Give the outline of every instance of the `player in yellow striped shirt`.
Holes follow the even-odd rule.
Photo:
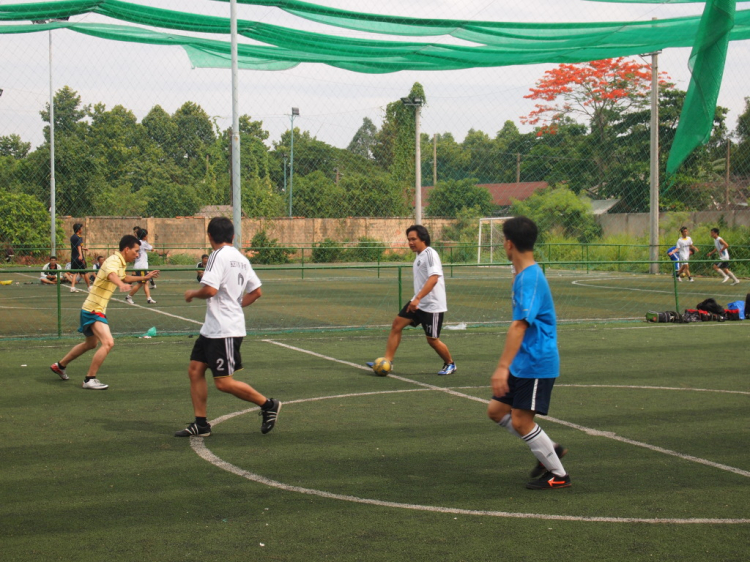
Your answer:
[[[105,390],[109,386],[100,382],[97,377],[98,370],[115,344],[106,317],[106,308],[116,288],[121,292],[128,292],[131,288],[130,283],[143,280],[142,276],[126,275],[126,264],[135,260],[139,253],[140,243],[135,236],[127,235],[120,240],[118,251],[104,261],[99,270],[81,310],[79,331],[86,337],[85,341],[73,347],[63,359],[50,366],[51,370],[64,380],[69,380],[66,369],[69,363],[88,351],[96,348],[98,343],[102,343],[93,358],[87,374],[82,385],[83,389]],[[145,278],[150,279],[158,276],[159,271],[153,270]]]

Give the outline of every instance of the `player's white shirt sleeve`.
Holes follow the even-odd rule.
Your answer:
[[[154,248],[146,241],[141,239],[139,252],[134,264],[134,269],[148,269],[148,252]]]
[[[211,338],[244,337],[246,333],[244,313],[241,304],[244,294],[251,292],[261,286],[261,282],[246,257],[232,246],[223,246],[211,254],[202,278],[201,283],[217,290],[217,294],[205,301],[207,306],[205,321],[200,333],[205,337]]]
[[[434,313],[447,311],[447,302],[442,264],[438,254],[432,247],[428,247],[417,255],[413,267],[413,281],[414,291],[413,300],[430,277],[437,275],[439,279],[432,291],[423,297],[420,301],[418,308],[426,312]]]
[[[43,266],[43,270],[40,275],[40,279],[46,279],[47,273],[45,272],[49,271],[49,263],[48,263]]]

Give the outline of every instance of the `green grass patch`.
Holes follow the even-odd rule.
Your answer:
[[[564,463],[574,482],[571,489],[536,493],[523,488],[535,460],[525,445],[487,420],[483,400],[490,398],[488,380],[504,344],[504,328],[443,332],[460,369],[454,376],[437,377],[441,363],[418,330],[407,331],[395,361],[395,374],[408,380],[375,377],[352,366],[291,350],[249,336],[242,347],[245,368],[235,376],[285,403],[277,428],[261,436],[256,412],[243,413],[218,424],[204,444],[225,462],[286,485],[361,498],[450,509],[528,514],[527,518],[496,517],[362,504],[271,487],[223,470],[198,457],[187,440],[171,436],[193,418],[186,371],[193,339],[187,336],[142,340],[120,337],[100,373],[108,391],[84,391],[79,387],[91,355],[69,365],[70,381],[62,382],[47,367],[65,353],[73,341],[1,342],[5,391],[0,398],[0,420],[6,430],[0,453],[0,523],[4,532],[3,557],[9,560],[377,560],[495,560],[503,550],[517,560],[743,560],[750,535],[750,524],[596,522],[578,518],[703,519],[750,519],[746,495],[750,458],[746,446],[750,428],[747,331],[750,323],[679,325],[580,324],[560,327],[562,374],[554,390],[550,417],[739,470],[726,470],[538,418],[548,434],[571,450]],[[276,341],[357,365],[383,354],[385,330],[273,336]],[[210,420],[253,406],[209,388]],[[425,388],[418,383],[449,389],[465,396]],[[537,515],[566,516],[569,520],[544,520]]]

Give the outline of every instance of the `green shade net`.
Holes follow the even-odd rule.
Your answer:
[[[412,18],[347,11],[294,0],[237,0],[242,4],[276,7],[301,18],[337,27],[393,36],[450,36],[473,44],[455,45],[439,42],[405,41],[389,37],[385,39],[364,39],[304,31],[247,20],[238,20],[238,33],[257,43],[238,45],[239,68],[262,70],[285,70],[301,63],[320,63],[361,73],[385,73],[406,70],[446,70],[542,63],[575,63],[641,54],[677,47],[693,47],[690,65],[693,75],[670,158],[670,169],[674,170],[689,152],[709,135],[722,75],[728,41],[750,39],[750,10],[735,12],[735,0],[720,0],[708,3],[703,16],[644,21],[577,23],[531,23]],[[114,0],[63,0],[59,1],[0,6],[0,21],[25,22],[65,18],[92,13],[121,21],[163,29],[227,35],[230,31],[230,19],[162,9]],[[177,46],[184,49],[194,67],[227,68],[231,66],[231,43],[122,25],[64,22],[0,25],[0,34],[27,33],[59,28],[110,40]]]
[[[729,35],[733,26],[735,14],[735,0],[709,0],[705,7],[694,46],[689,59],[689,66],[692,76],[667,164],[667,173],[672,174],[694,149],[701,144],[708,142],[712,129],[716,105],[722,80],[728,47]]]

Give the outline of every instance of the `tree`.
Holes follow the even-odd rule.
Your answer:
[[[396,180],[410,186],[414,186],[415,172],[415,145],[416,139],[415,108],[404,104],[400,100],[387,104],[383,125],[376,135],[376,141],[372,148],[373,156],[383,169],[389,170]],[[422,85],[415,81],[408,97],[422,99],[425,104],[426,99]]]
[[[365,158],[369,159],[373,157],[372,148],[375,142],[375,136],[377,132],[377,128],[368,117],[364,117],[362,126],[358,129],[347,148],[348,150]]]
[[[535,221],[539,229],[539,237],[541,242],[555,234],[574,238],[583,243],[589,242],[601,236],[602,229],[595,220],[589,199],[578,196],[565,186],[556,187],[552,186],[535,193],[524,201],[514,201],[511,207],[511,214],[515,216],[524,215]]]
[[[32,143],[27,143],[22,141],[19,135],[12,134],[7,136],[0,136],[0,157],[11,157],[17,160],[24,159],[28,154]]]
[[[19,193],[9,193],[0,191],[0,241],[7,244],[39,248],[48,248],[50,243],[49,233],[50,229],[50,216],[45,207],[40,201],[30,195]],[[62,244],[64,237],[60,223],[57,227],[57,243]]]
[[[534,110],[527,116],[521,118],[522,123],[535,125],[542,123],[541,132],[554,132],[557,124],[564,116],[583,115],[592,129],[600,139],[604,139],[607,126],[612,119],[623,112],[643,107],[647,103],[651,85],[651,68],[649,64],[636,62],[622,57],[618,58],[572,64],[561,64],[557,67],[547,71],[525,98],[547,102],[536,105]],[[666,73],[660,72],[659,87],[672,87],[667,81]]]
[[[478,186],[476,179],[465,179],[461,180],[450,180],[440,183],[431,190],[429,197],[429,204],[427,210],[430,216],[455,217],[463,210],[469,208],[477,209],[483,216],[488,216],[492,213],[494,206],[491,193],[485,188]]]

